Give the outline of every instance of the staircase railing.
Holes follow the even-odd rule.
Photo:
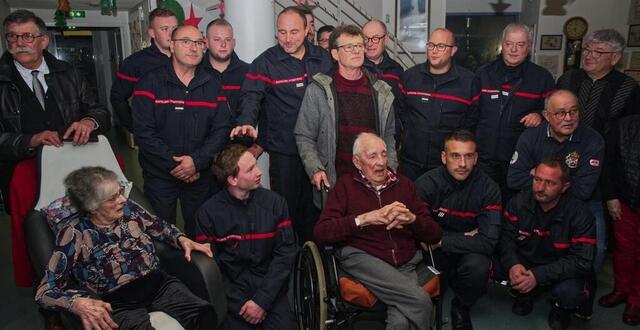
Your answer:
[[[356,25],[361,28],[367,22],[373,18],[361,7],[352,0],[323,0],[317,2],[317,9],[322,10],[322,15],[315,14],[316,26],[329,25],[338,25],[344,23]],[[399,62],[405,69],[411,67],[417,63],[411,52],[398,40],[394,33],[388,30],[387,34],[393,43],[386,45],[387,50],[395,60]],[[275,4],[281,9],[293,5],[297,5],[297,2],[293,0],[275,0]]]

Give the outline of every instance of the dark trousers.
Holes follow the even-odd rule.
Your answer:
[[[211,175],[201,173],[201,177],[196,181],[191,183],[187,183],[176,179],[161,178],[148,173],[144,173],[144,192],[149,201],[154,209],[156,215],[161,219],[173,224],[176,224],[176,207],[178,199],[180,200],[182,215],[184,220],[185,226],[184,230],[187,236],[192,239],[195,237],[195,221],[194,217],[197,210],[211,195]]]
[[[591,293],[589,291],[587,284],[588,274],[583,277],[562,279],[545,286],[539,285],[528,293],[524,294],[516,292],[516,297],[520,299],[535,299],[537,296],[546,291],[550,292],[553,302],[557,303],[558,307],[568,310],[575,310],[587,301]],[[494,279],[498,281],[509,281],[509,270],[504,268],[501,263],[495,257],[493,260],[493,269]],[[530,265],[523,264],[526,269],[531,269]]]
[[[281,195],[287,200],[289,215],[292,221],[293,227],[298,239],[299,245],[307,241],[313,240],[313,229],[319,215],[319,211],[313,204],[312,186],[309,178],[304,169],[301,159],[297,156],[292,156],[271,152],[269,153],[270,161],[269,170],[271,190],[275,191]]]
[[[160,270],[156,270],[139,279],[127,284],[113,292],[101,297],[105,302],[110,303],[113,310],[112,315],[113,320],[117,323],[120,329],[154,329],[151,325],[148,312],[161,311],[175,319],[186,329],[197,329],[208,330],[217,328],[216,314],[211,305],[207,302],[196,296],[180,281]]]
[[[456,298],[464,305],[468,307],[473,306],[478,299],[486,293],[488,284],[490,263],[490,258],[486,255],[474,253],[464,254],[446,254],[439,249],[434,252],[436,267],[443,274],[443,278],[447,286],[453,289]]]
[[[270,330],[297,330],[297,325],[293,313],[286,295],[280,298],[275,300],[270,309],[266,311],[267,315],[264,321],[258,324],[254,325],[246,322],[241,316],[234,313],[228,313],[226,318],[221,328],[225,330],[259,329]]]
[[[477,166],[499,185],[501,192],[502,199],[503,205],[507,205],[507,203],[513,195],[514,195],[518,192],[508,188],[507,183],[507,178],[509,163],[509,161],[489,160],[478,159]]]

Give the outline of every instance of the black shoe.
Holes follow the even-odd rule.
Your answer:
[[[556,330],[563,330],[568,329],[570,322],[571,313],[569,310],[563,309],[557,306],[556,307],[556,303],[552,302],[550,311],[548,319],[548,324],[551,329]]]
[[[524,295],[518,293],[516,296],[512,306],[512,313],[520,316],[524,316],[528,315],[532,312],[533,308],[534,298],[532,294],[528,294]]]
[[[473,329],[469,314],[469,307],[463,305],[457,298],[453,298],[451,306],[451,328],[455,330],[471,330]]]

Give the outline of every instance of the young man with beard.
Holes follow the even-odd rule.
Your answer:
[[[194,237],[195,232],[194,215],[199,206],[209,197],[211,176],[209,168],[214,157],[226,144],[230,127],[230,114],[224,107],[219,107],[217,102],[220,85],[200,64],[202,60],[205,41],[198,29],[192,26],[182,26],[173,31],[171,44],[172,58],[171,63],[157,68],[148,73],[136,86],[132,103],[133,111],[134,136],[140,148],[139,159],[143,172],[145,194],[159,217],[164,220],[176,224],[176,202],[180,199],[187,237]]]
[[[313,206],[311,185],[300,158],[293,133],[301,103],[310,78],[318,72],[327,73],[332,69],[332,62],[327,51],[306,41],[307,26],[305,15],[296,7],[288,7],[281,11],[277,19],[277,45],[268,49],[253,61],[242,87],[243,94],[237,126],[231,131],[231,137],[248,136],[258,140],[250,149],[256,158],[262,153],[263,149],[268,152],[270,161],[269,172],[271,188],[282,195],[287,201],[294,228],[301,242],[312,238],[312,231],[318,212]],[[255,130],[260,125],[260,136]]]
[[[241,87],[249,68],[249,64],[239,59],[234,50],[236,43],[232,25],[223,18],[219,18],[212,21],[208,24],[206,29],[207,47],[208,49],[203,59],[202,63],[208,70],[220,83],[222,89],[220,93],[219,102],[227,106],[233,118],[237,118],[241,94]]]
[[[157,8],[149,13],[149,26],[147,33],[151,42],[150,46],[135,53],[126,58],[121,64],[111,88],[110,99],[113,108],[119,119],[120,124],[132,133],[132,117],[129,99],[132,95],[136,82],[146,73],[160,66],[165,65],[170,62],[171,51],[170,50],[171,36],[173,31],[179,24],[175,15],[171,10],[163,8]]]
[[[544,290],[550,290],[552,298],[548,322],[551,329],[568,329],[571,313],[594,292],[585,288],[585,282],[592,270],[595,241],[595,220],[587,205],[567,192],[571,186],[569,169],[562,158],[547,158],[538,163],[533,170],[531,189],[524,190],[512,198],[505,209],[502,225],[502,231],[498,250],[500,254],[500,262],[494,262],[494,274],[498,280],[507,279],[516,297],[511,310],[515,314],[523,316],[531,313],[536,295]]]
[[[435,250],[436,263],[446,278],[448,284],[453,290],[455,295],[451,307],[451,325],[453,330],[472,329],[469,310],[487,290],[491,259],[500,234],[501,210],[502,210],[499,186],[481,170],[475,167],[477,161],[476,144],[472,133],[465,130],[455,130],[445,138],[444,149],[441,153],[442,166],[429,171],[416,180],[416,188],[419,194],[443,229],[443,239],[437,244],[432,246]]]

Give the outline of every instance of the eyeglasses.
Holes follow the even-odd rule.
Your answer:
[[[604,54],[608,54],[617,53],[613,51],[605,51],[593,50],[589,48],[583,48],[582,50],[582,54],[585,56],[589,55],[590,56],[595,59],[601,58],[600,57]]]
[[[386,37],[387,34],[384,34],[381,36],[365,37],[364,40],[365,43],[371,42],[372,43],[377,44]]]
[[[572,109],[568,111],[548,112],[548,113],[558,120],[561,120],[565,118],[568,113],[572,119],[574,117],[579,113],[579,110],[577,109]]]
[[[205,43],[203,40],[193,40],[186,38],[182,39],[173,39],[171,40],[180,44],[185,47],[190,47],[194,45],[200,48],[204,47]]]
[[[111,197],[107,198],[104,202],[114,203],[120,196],[125,196],[125,193],[126,189],[124,186],[120,186],[120,187],[117,193],[113,194]]]
[[[31,33],[18,34],[12,33],[6,33],[5,35],[5,39],[9,42],[15,42],[19,39],[17,38],[22,38],[23,41],[29,43],[33,42],[36,38],[42,37],[45,35],[35,35]]]
[[[444,51],[448,48],[450,47],[454,47],[454,45],[448,45],[440,43],[439,44],[435,44],[431,42],[430,42],[428,43],[427,44],[427,48],[428,50],[432,50],[437,49],[437,51]]]
[[[350,43],[352,44],[347,44],[335,47],[339,49],[341,48],[344,49],[345,52],[349,52],[350,53],[354,51],[356,49],[360,51],[362,51],[364,48],[364,44],[360,43]]]

